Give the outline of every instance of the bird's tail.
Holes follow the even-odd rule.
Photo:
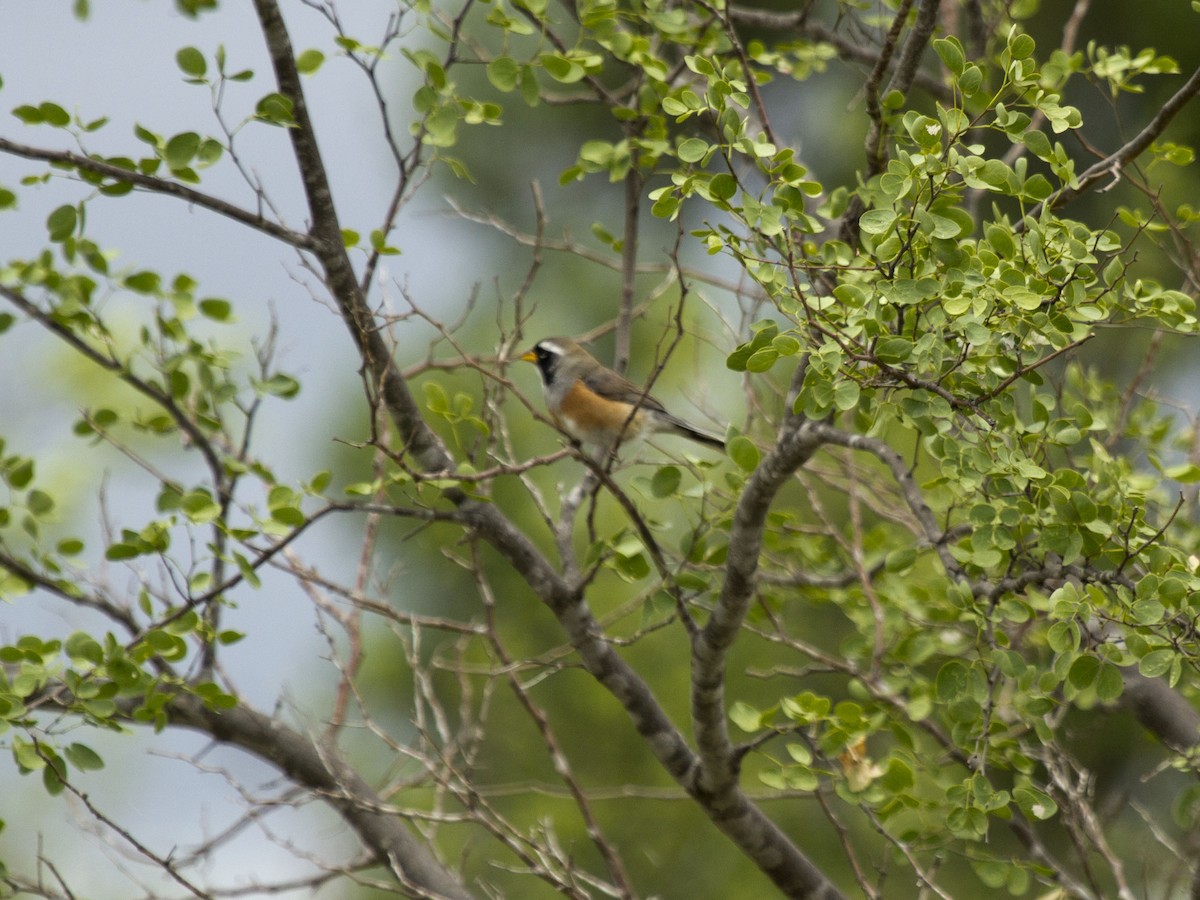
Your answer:
[[[672,416],[670,419],[671,431],[676,434],[690,439],[702,444],[724,452],[725,448],[725,442],[723,438],[709,432],[704,431]]]

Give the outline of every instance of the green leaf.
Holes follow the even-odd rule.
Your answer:
[[[812,764],[813,758],[813,753],[805,744],[790,743],[785,746],[789,756],[797,763],[807,766]]]
[[[486,71],[487,77],[493,86],[498,90],[505,93],[515,90],[519,83],[522,69],[516,61],[509,57],[498,57],[487,64]]]
[[[951,659],[942,665],[936,677],[935,688],[938,699],[947,703],[962,699],[967,695],[968,670],[966,665],[959,660]]]
[[[369,235],[369,240],[372,250],[382,255],[398,255],[401,250],[387,243],[387,236],[385,232],[379,229],[373,229]]]
[[[917,549],[910,547],[890,551],[885,558],[884,565],[887,572],[903,572],[909,569],[915,564],[917,557]]]
[[[875,350],[876,356],[881,362],[889,364],[896,364],[906,362],[912,354],[913,348],[912,342],[906,338],[895,336],[882,338],[876,345]]]
[[[668,116],[679,117],[690,115],[693,111],[687,105],[672,97],[664,97],[661,103],[662,109]]]
[[[748,438],[742,435],[737,435],[728,442],[726,449],[727,455],[739,468],[746,472],[750,472],[757,468],[760,460],[760,452],[753,442]]]
[[[935,51],[946,67],[956,75],[962,73],[965,65],[965,52],[957,38],[952,36],[942,39],[937,39],[932,42]]]
[[[200,147],[201,139],[196,132],[185,132],[176,135],[169,139],[163,151],[163,156],[169,168],[173,170],[184,168],[190,164],[195,157]]]
[[[967,65],[962,73],[957,77],[957,83],[960,91],[965,95],[969,97],[977,93],[983,85],[983,72],[980,67],[972,63]]]
[[[300,390],[300,384],[294,377],[281,373],[276,373],[260,384],[265,393],[285,399],[290,399],[296,396]]]
[[[179,499],[179,508],[191,522],[199,524],[206,524],[215,520],[220,516],[221,508],[208,490],[203,488],[191,491]]]
[[[161,285],[161,277],[156,271],[144,270],[125,277],[123,282],[125,286],[140,293],[149,294],[157,293]]]
[[[1165,674],[1171,669],[1176,657],[1176,652],[1171,649],[1159,649],[1148,653],[1139,660],[1138,667],[1140,674],[1148,678],[1158,678]]]
[[[750,733],[757,732],[763,725],[763,716],[761,712],[745,702],[738,701],[731,705],[729,712],[730,720],[743,731]]]
[[[698,163],[709,153],[711,146],[708,142],[698,138],[688,138],[681,142],[677,149],[677,156],[681,161],[689,163]]]
[[[139,140],[157,150],[163,143],[162,137],[140,125],[135,124],[134,131],[135,136]]]
[[[86,662],[99,665],[103,660],[103,648],[92,636],[84,632],[76,632],[68,637],[64,645],[64,649],[70,659],[77,662]]]
[[[1047,641],[1051,649],[1060,654],[1074,651],[1079,646],[1079,629],[1075,622],[1061,621],[1053,624],[1047,632]]]
[[[254,567],[246,557],[239,553],[234,552],[234,560],[242,576],[251,587],[258,588],[261,582]]]
[[[1023,186],[1023,194],[1037,201],[1042,201],[1048,199],[1054,192],[1054,187],[1046,177],[1040,174],[1035,174],[1026,181]]]
[[[12,694],[0,693],[0,720],[13,720],[22,718],[27,715],[27,708],[22,700],[18,697]],[[0,724],[0,730],[3,730],[4,726]]]
[[[894,793],[902,793],[911,790],[915,784],[914,774],[911,766],[904,760],[894,757],[889,762],[887,767],[879,782],[884,788]]]
[[[772,340],[771,345],[781,356],[793,356],[798,354],[804,347],[801,343],[793,334],[782,334],[777,336]]]
[[[1038,309],[1045,299],[1039,294],[1021,285],[1015,285],[1004,289],[1002,293],[1005,299],[1012,303],[1021,310],[1030,311]]]
[[[1056,815],[1058,808],[1054,800],[1044,792],[1033,788],[1020,787],[1013,789],[1013,798],[1025,814],[1037,820],[1046,820]]]
[[[681,204],[680,198],[668,188],[662,188],[651,191],[650,196],[654,201],[651,210],[652,214],[658,218],[673,220],[677,217]]]
[[[727,201],[731,199],[736,195],[738,187],[736,179],[733,176],[726,173],[721,173],[713,177],[709,185],[709,190],[715,200],[722,201]]]
[[[112,700],[104,698],[90,699],[81,702],[81,705],[87,714],[97,719],[110,719],[116,714],[116,704]],[[139,670],[134,668],[135,672]]]
[[[270,514],[273,521],[291,528],[295,528],[303,525],[306,520],[302,511],[294,506],[278,506],[270,510]]]
[[[232,304],[228,300],[216,298],[206,298],[199,302],[198,307],[202,315],[215,321],[222,322],[226,322],[231,321]]]
[[[663,498],[671,496],[676,493],[681,482],[681,472],[679,468],[671,465],[658,468],[651,480],[651,492],[656,497]]]
[[[302,52],[296,59],[296,65],[299,72],[304,75],[310,75],[316,72],[321,66],[325,60],[325,55],[320,50],[314,49],[309,49]]]
[[[63,752],[71,764],[81,771],[92,771],[104,768],[104,763],[101,757],[89,747],[81,743],[76,742],[66,747]]]
[[[859,227],[864,233],[875,235],[884,234],[893,228],[898,218],[896,213],[892,210],[874,209],[863,213],[859,220]]]
[[[142,551],[138,546],[129,543],[121,542],[113,544],[107,548],[105,555],[106,559],[110,561],[118,561],[131,559],[141,555]]]
[[[54,757],[52,765],[46,765],[42,771],[43,786],[49,796],[58,796],[65,788],[65,767],[60,758]]]
[[[26,124],[43,124],[44,118],[40,110],[35,106],[25,104],[16,107],[12,110],[12,114]]]
[[[277,126],[288,127],[295,125],[293,113],[294,104],[290,98],[278,92],[272,92],[261,98],[256,105],[255,112],[255,117],[260,120]]]
[[[179,636],[162,629],[153,629],[145,634],[143,642],[154,654],[170,661],[177,661],[182,659],[186,656],[187,646],[184,640]]]
[[[1153,625],[1161,622],[1166,612],[1165,607],[1159,601],[1152,599],[1146,599],[1135,602],[1130,609],[1134,619],[1139,625]]]
[[[1111,703],[1119,699],[1124,689],[1124,679],[1119,668],[1111,663],[1105,662],[1102,666],[1095,684],[1097,698],[1102,702]]]
[[[1095,682],[1099,675],[1101,666],[1100,660],[1093,656],[1084,655],[1077,658],[1072,664],[1068,672],[1068,679],[1073,686],[1081,690],[1087,689]]]
[[[74,538],[62,539],[57,545],[56,549],[59,554],[69,557],[78,555],[84,549],[84,545],[83,541]]]
[[[237,704],[236,697],[223,691],[219,686],[211,682],[204,682],[195,686],[194,693],[202,699],[207,707],[214,710],[235,708]]]
[[[584,67],[577,62],[561,54],[555,53],[544,53],[539,57],[539,61],[548,74],[555,80],[561,83],[568,84],[580,81],[586,74]]]
[[[26,498],[26,506],[30,512],[35,516],[40,517],[44,516],[54,508],[54,499],[41,490],[36,489],[29,492]]]
[[[181,71],[191,78],[202,78],[207,72],[207,63],[203,53],[194,47],[186,46],[176,52],[176,62]]]
[[[78,222],[78,216],[76,208],[70,205],[62,205],[55,209],[47,218],[47,228],[50,240],[56,242],[62,242],[74,235]]]
[[[1022,140],[1028,149],[1037,156],[1042,159],[1050,159],[1053,154],[1053,148],[1049,139],[1044,133],[1036,130],[1029,130],[1023,135]]]
[[[34,460],[27,458],[14,458],[8,466],[5,474],[7,482],[14,488],[23,489],[32,481],[35,470]]]
[[[861,389],[855,381],[841,381],[835,386],[833,396],[834,406],[841,411],[846,411],[857,407],[861,396]]]
[[[520,82],[520,95],[528,107],[536,107],[541,101],[541,90],[533,65],[526,65],[522,68]]]
[[[42,102],[38,107],[44,122],[55,127],[64,127],[70,124],[71,118],[69,114],[60,106],[56,104],[48,102]]]
[[[195,632],[201,621],[199,614],[194,609],[190,609],[177,616],[171,621],[164,626],[165,631],[173,635],[180,636],[185,636]]]
[[[1013,59],[1019,60],[1028,58],[1032,56],[1036,48],[1036,44],[1033,38],[1027,34],[1022,33],[1016,35],[1011,42],[1008,49]]]
[[[1163,473],[1166,477],[1182,483],[1194,483],[1200,480],[1200,465],[1188,462],[1173,466],[1163,469]]]
[[[771,369],[779,358],[779,351],[772,346],[763,348],[754,352],[747,360],[745,366],[747,371],[757,373],[765,372]]]
[[[12,742],[12,752],[18,768],[25,772],[30,772],[42,769],[45,765],[45,761],[39,751],[37,745],[29,741],[17,739]]]

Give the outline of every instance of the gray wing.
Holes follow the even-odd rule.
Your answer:
[[[640,407],[666,413],[665,407],[656,399],[650,395],[643,396],[643,390],[611,370],[599,367],[582,378],[584,385],[603,397],[613,400],[640,405]]]

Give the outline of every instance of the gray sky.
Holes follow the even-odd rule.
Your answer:
[[[136,156],[146,148],[132,136],[135,122],[166,136],[182,131],[218,134],[208,88],[183,85],[174,52],[190,44],[209,56],[223,43],[231,70],[254,68],[257,78],[232,87],[227,98],[229,122],[238,122],[273,85],[250,3],[224,2],[219,13],[188,20],[167,0],[96,0],[89,22],[75,21],[66,2],[0,0],[0,136],[35,146],[78,149],[67,132],[25,125],[7,112],[20,105],[53,101],[86,120],[108,115],[109,125],[85,138],[88,151]],[[281,367],[301,378],[305,387],[297,401],[273,404],[259,426],[259,453],[272,460],[283,480],[310,477],[333,436],[320,430],[354,383],[327,381],[330,371],[351,377],[356,367],[347,333],[293,276],[303,275],[293,251],[208,212],[185,208],[176,200],[146,195],[88,203],[89,234],[115,254],[113,269],[187,272],[200,282],[202,294],[229,298],[246,330],[261,331],[272,307],[284,322]],[[179,734],[154,738],[154,752],[129,752],[135,741],[80,732],[75,736],[104,754],[108,768],[80,779],[100,807],[160,853],[185,853],[191,843],[220,831],[245,805],[220,774],[198,771],[172,754],[193,754],[205,746],[198,738]],[[63,504],[63,530],[89,538],[91,558],[98,556],[97,472],[78,465],[80,444],[69,435],[74,409],[87,402],[88,386],[54,371],[51,343],[26,324],[19,340],[4,340],[0,368],[11,389],[0,393],[0,433],[8,439],[8,451],[38,456],[41,475],[73,502]],[[320,47],[331,59],[305,84],[345,225],[366,234],[379,222],[393,183],[392,161],[384,154],[377,110],[362,73],[336,54],[328,24],[295,2],[284,4],[297,49]],[[286,581],[268,576],[262,591],[242,593],[226,621],[251,635],[228,654],[233,678],[249,701],[269,710],[281,699],[319,721],[325,700],[306,677],[326,648],[314,626],[310,604]],[[47,801],[36,778],[19,778],[9,763],[0,772],[0,816],[9,824],[0,843],[10,861],[28,874],[41,832],[44,851],[73,885],[92,897],[128,897],[129,882],[104,883],[130,850],[87,834],[88,816],[64,797]],[[427,209],[410,211],[395,242],[406,248],[382,273],[403,281],[417,297],[435,286],[439,296],[467,293],[471,272],[437,265],[447,252],[461,253],[473,230]],[[304,212],[284,130],[251,123],[238,135],[245,161],[292,226],[302,227]],[[87,187],[58,178],[34,190],[21,189],[20,210],[0,213],[0,261],[29,256],[45,246],[44,221],[53,208],[88,196]],[[295,859],[250,828],[222,853],[209,881],[224,887],[296,869]],[[0,640],[23,633],[65,634],[94,622],[76,611],[25,599],[0,607]],[[107,479],[108,506],[117,524],[140,527],[153,516],[151,487],[113,453]],[[344,839],[341,823],[319,809],[272,815],[272,827],[327,856]],[[394,5],[384,0],[355,0],[339,4],[349,30],[368,43],[379,37]],[[217,748],[203,751],[203,764],[226,771],[250,790],[272,774],[238,752]],[[201,189],[252,206],[253,196],[232,166],[223,164],[206,176]],[[0,155],[0,184],[14,189],[23,176],[45,170],[41,164]],[[345,556],[327,531],[301,551],[333,570]],[[395,58],[384,65],[394,84],[400,118],[410,112],[403,82],[409,66]],[[154,894],[163,886],[156,875],[132,861],[128,865]],[[132,581],[121,569],[108,572],[118,586]],[[71,817],[84,824],[79,830],[58,826]],[[35,828],[28,810],[45,811]]]

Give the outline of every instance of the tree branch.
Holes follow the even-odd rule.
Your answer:
[[[21,144],[0,137],[0,152],[23,158],[42,161],[83,171],[131,184],[150,192],[179,198],[190,204],[212,211],[303,250],[312,249],[313,241],[309,235],[289,228],[238,206],[177,182],[148,175],[103,161],[69,151],[50,150]]]
[[[866,108],[870,123],[865,145],[867,160],[866,176],[872,176],[883,170],[884,127],[881,100],[883,79],[888,70],[906,20],[914,0],[901,0],[881,50],[875,61],[874,67],[864,87],[866,98]]]
[[[222,460],[209,437],[194,420],[188,411],[183,408],[166,392],[149,381],[135,375],[129,365],[124,364],[113,356],[103,353],[19,292],[0,284],[0,295],[80,355],[112,374],[135,391],[159,406],[202,455],[218,490],[224,484]]]
[[[937,15],[941,0],[921,0],[914,27],[909,34],[888,85],[887,91],[896,90],[907,94],[918,72],[921,60],[937,22]]]
[[[794,851],[781,860],[775,847],[792,845],[744,794],[738,786],[738,756],[728,735],[724,695],[727,656],[753,599],[767,513],[779,489],[820,446],[807,422],[795,417],[789,419],[774,450],[764,458],[747,483],[736,510],[729,542],[728,560],[721,595],[707,624],[693,639],[692,711],[700,764],[692,791],[704,800],[706,809],[716,824],[746,847],[758,864],[790,896],[828,898],[840,895],[823,873],[804,856]]]
[[[299,167],[312,222],[313,250],[325,275],[326,282],[361,353],[373,389],[378,390],[386,408],[403,438],[407,449],[427,471],[451,470],[453,461],[440,440],[424,421],[419,408],[393,361],[391,351],[365,299],[342,240],[341,230],[324,164],[309,114],[289,35],[276,0],[255,0],[255,6],[280,91],[292,101],[294,126],[287,129]]]
[[[451,900],[470,900],[472,894],[430,853],[423,841],[413,836],[402,820],[333,748],[318,743],[312,736],[287,728],[282,723],[241,703],[235,708],[219,711],[209,710],[197,696],[180,694],[173,698],[167,710],[172,722],[201,731],[221,742],[237,746],[274,765],[296,783],[326,799],[359,836],[363,842],[415,896]]]
[[[1118,179],[1122,170],[1148,149],[1153,142],[1159,138],[1173,119],[1200,90],[1200,68],[1197,68],[1179,90],[1169,99],[1152,119],[1139,133],[1120,148],[1091,166],[1078,176],[1074,184],[1065,186],[1048,200],[1032,209],[1029,216],[1036,221],[1048,202],[1050,209],[1057,209],[1096,187],[1100,182]]]
[[[729,19],[736,23],[786,32],[790,37],[798,34],[812,41],[828,44],[835,49],[841,59],[874,66],[879,58],[879,49],[873,47],[867,42],[850,38],[819,22],[808,20],[808,9],[796,12],[732,6],[728,8]],[[917,69],[911,82],[941,100],[951,96],[946,84]]]

